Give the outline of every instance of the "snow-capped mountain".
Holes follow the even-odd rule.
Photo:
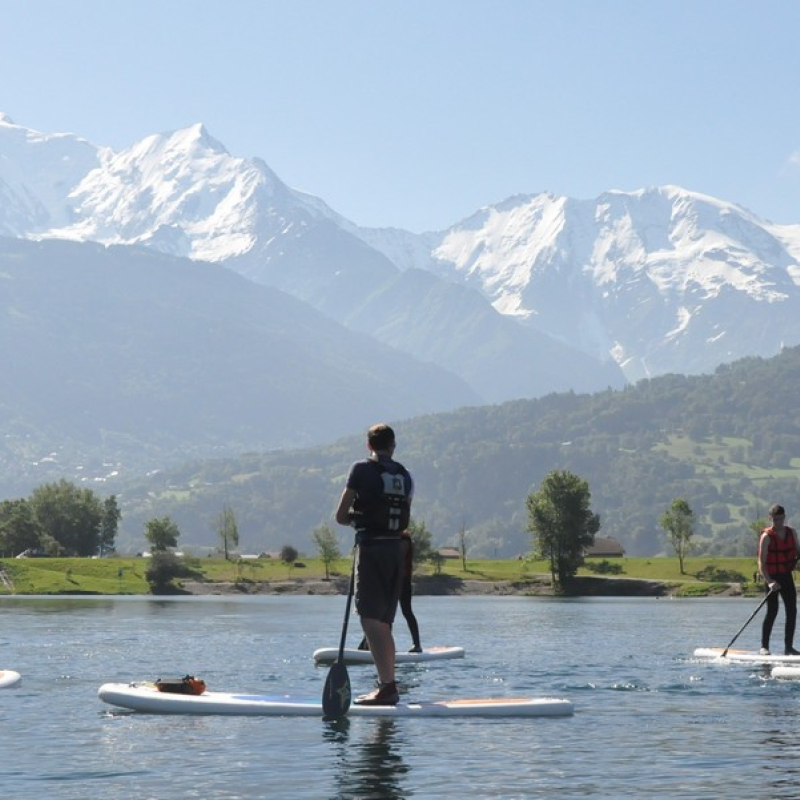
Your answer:
[[[622,373],[611,359],[597,360],[532,329],[525,329],[496,311],[482,294],[428,273],[421,277],[416,270],[401,271],[391,260],[353,233],[355,228],[318,198],[290,189],[260,160],[233,157],[198,124],[184,130],[151,136],[121,152],[98,148],[96,164],[69,188],[63,180],[54,206],[42,201],[42,212],[28,220],[27,226],[5,220],[0,211],[0,233],[29,238],[61,238],[120,245],[144,245],[168,254],[218,262],[257,282],[286,291],[331,316],[335,320],[427,362],[432,362],[460,376],[485,403],[568,390],[587,391],[624,385]],[[0,121],[0,139],[35,135],[17,127],[7,117]],[[30,150],[17,154],[18,163],[38,156]],[[566,360],[574,365],[572,372],[562,369]],[[0,162],[0,182],[6,178]]]
[[[784,345],[799,344],[800,226],[774,226],[736,205],[671,186],[632,192],[609,192],[589,201],[542,194],[512,197],[442,231],[417,235],[397,229],[365,229],[339,215],[320,199],[286,187],[261,159],[234,157],[201,126],[148,137],[121,152],[93,146],[73,135],[40,134],[15,125],[2,115],[0,127],[0,234],[30,238],[65,238],[115,244],[142,244],[166,253],[221,263],[253,280],[287,291],[346,325],[458,373],[488,402],[567,389],[582,391],[621,385],[623,372],[629,380],[671,372],[700,373],[744,355],[773,355]]]
[[[100,164],[101,158],[108,152],[73,134],[43,134],[14,124],[8,116],[0,112],[0,236],[25,237],[53,228],[67,227],[73,220],[69,195],[86,175]]]
[[[589,202],[544,194],[512,198],[500,205],[489,207],[430,241],[433,269],[477,286],[497,309],[600,358],[610,352],[631,380],[671,372],[698,373],[745,355],[772,355],[784,345],[800,343],[800,226],[773,226],[737,205],[671,186],[631,192],[610,191]]]

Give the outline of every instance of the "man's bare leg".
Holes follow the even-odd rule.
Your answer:
[[[395,644],[391,626],[379,620],[361,617],[361,624],[369,643],[378,674],[378,678],[381,684],[391,683],[395,681]]]

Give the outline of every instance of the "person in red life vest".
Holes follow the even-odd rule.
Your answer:
[[[797,613],[797,595],[792,573],[800,556],[800,543],[796,531],[785,524],[785,511],[783,506],[775,504],[770,508],[769,515],[772,525],[761,532],[758,549],[759,571],[767,585],[768,594],[766,615],[763,622],[760,655],[770,655],[769,640],[779,607],[778,595],[783,599],[785,615],[784,651],[786,655],[800,655],[800,651],[795,650],[793,646]]]
[[[395,705],[399,699],[394,670],[396,651],[392,630],[405,570],[405,549],[400,536],[408,528],[414,485],[410,472],[392,458],[396,445],[394,431],[388,425],[378,424],[369,428],[367,440],[369,458],[352,465],[334,517],[339,524],[353,526],[356,530],[355,585],[355,606],[378,672],[378,685],[375,691],[356,698],[355,703],[367,705]]]

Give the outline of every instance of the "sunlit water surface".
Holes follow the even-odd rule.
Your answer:
[[[415,597],[424,645],[462,645],[467,651],[463,660],[399,667],[398,678],[409,699],[528,695],[568,697],[576,705],[575,717],[559,719],[351,719],[337,725],[313,718],[158,717],[115,710],[95,697],[99,684],[192,673],[204,677],[210,689],[319,698],[328,668],[315,666],[310,655],[318,647],[339,645],[344,597],[291,597],[214,597],[162,600],[147,598],[0,598],[0,667],[23,673],[22,687],[0,691],[0,791],[13,800],[221,800],[353,798],[623,798],[800,797],[798,752],[800,683],[774,681],[763,668],[697,662],[690,657],[695,646],[726,645],[757,605],[754,599],[611,599],[567,600],[513,597]],[[349,667],[354,692],[370,690],[374,674],[372,667]],[[740,637],[737,646],[757,647],[759,618]],[[401,618],[396,632],[400,648],[411,646]],[[349,645],[358,643],[358,623],[351,621]]]

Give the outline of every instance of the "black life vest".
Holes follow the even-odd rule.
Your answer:
[[[382,533],[399,534],[408,527],[410,520],[410,504],[408,494],[410,476],[408,472],[401,464],[393,462],[398,471],[392,472],[383,464],[378,461],[368,461],[379,472],[381,489],[380,494],[365,497],[359,496],[354,509],[357,515],[356,528],[373,534]]]

